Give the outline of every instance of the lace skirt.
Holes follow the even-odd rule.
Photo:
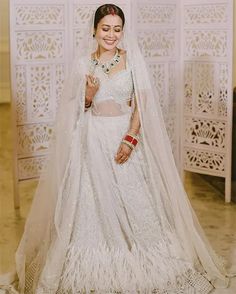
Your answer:
[[[73,184],[81,183],[77,188],[76,215],[74,219],[72,233],[58,288],[56,294],[72,293],[97,293],[101,294],[110,293],[166,293],[170,294],[183,293],[197,293],[206,294],[210,292],[213,287],[204,276],[185,255],[181,244],[172,228],[168,215],[162,204],[162,195],[152,195],[148,180],[147,163],[143,155],[141,142],[136,146],[127,162],[123,164],[117,164],[114,159],[122,138],[128,130],[130,121],[130,113],[114,117],[93,116],[89,110],[88,114],[88,127],[86,147],[84,152],[81,179],[73,179]],[[36,293],[54,293],[47,289],[47,285],[40,286]],[[76,161],[76,151],[72,159]]]

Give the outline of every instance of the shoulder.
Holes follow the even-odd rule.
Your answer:
[[[127,54],[126,50],[122,49],[119,49],[119,53],[124,62],[125,64],[127,59]]]
[[[119,49],[119,53],[121,57],[122,57],[125,61],[127,57],[127,53],[126,50],[122,49]]]
[[[125,56],[126,56],[126,52],[127,54],[126,50],[125,50],[121,48],[119,50],[120,55]]]

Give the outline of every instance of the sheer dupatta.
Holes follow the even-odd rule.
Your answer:
[[[160,194],[162,198],[162,203],[169,220],[172,230],[176,232],[183,247],[186,255],[199,271],[206,272],[208,278],[215,287],[227,287],[229,281],[222,258],[218,257],[207,240],[189,201],[180,178],[174,159],[161,111],[161,107],[158,98],[158,94],[149,75],[147,67],[140,51],[136,39],[130,39],[127,46],[128,60],[133,69],[133,75],[136,99],[138,106],[141,124],[141,135],[143,148],[149,174],[150,187],[152,192],[154,206],[157,201],[155,198]]]

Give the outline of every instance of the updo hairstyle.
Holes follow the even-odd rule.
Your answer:
[[[111,14],[112,15],[118,15],[122,20],[122,24],[124,27],[125,21],[125,17],[123,12],[122,9],[117,6],[113,4],[105,4],[99,7],[98,7],[95,13],[94,24],[94,30],[96,31],[98,24],[102,18],[106,16]]]

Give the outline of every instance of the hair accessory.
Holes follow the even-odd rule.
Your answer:
[[[111,13],[114,17],[115,13],[114,8],[111,8]]]
[[[92,101],[88,102],[85,101],[85,111],[89,109],[92,105]]]
[[[112,14],[114,16],[115,15],[115,11],[114,6],[113,8],[111,4],[108,9],[110,14]]]

